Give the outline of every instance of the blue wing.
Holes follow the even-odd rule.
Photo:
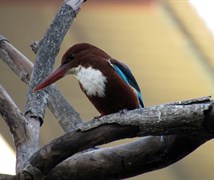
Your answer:
[[[142,95],[139,87],[130,69],[124,64],[120,62],[115,60],[116,59],[112,59],[110,62],[113,67],[119,75],[124,81],[135,89],[138,97],[141,108],[145,107],[144,106],[142,98]]]

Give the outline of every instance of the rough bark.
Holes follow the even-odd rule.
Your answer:
[[[49,174],[45,177],[50,179],[54,177],[55,179],[62,176],[58,173],[63,171],[64,179],[72,177],[83,179],[87,176],[92,178],[96,173],[101,179],[116,178],[123,178],[128,177],[149,171],[164,167],[184,157],[202,144],[213,137],[213,114],[212,101],[209,100],[209,97],[199,99],[173,103],[144,109],[114,114],[87,122],[73,131],[55,140],[38,151],[30,159],[30,163],[25,167],[24,171],[31,176],[42,177],[50,171],[58,163],[76,153],[94,146],[100,144],[106,143],[117,139],[144,135],[177,134],[172,136],[151,137],[143,138],[138,141],[121,146],[91,151],[73,156],[70,160],[63,163],[57,167]],[[80,165],[87,167],[93,166],[93,168],[85,173],[78,174]],[[0,101],[5,104],[8,100]],[[149,117],[154,121],[148,122]],[[103,165],[100,161],[100,159],[105,162]],[[71,166],[73,171],[68,170]],[[148,123],[150,126],[143,126]],[[179,113],[175,113],[177,108]],[[181,110],[180,106],[185,110]],[[127,116],[131,119],[126,119]],[[176,130],[175,131],[175,124],[176,122]],[[155,122],[158,119],[158,123]]]
[[[200,100],[196,100],[196,105],[193,100],[188,103],[175,105],[171,104],[158,106],[142,109],[126,112],[125,114],[117,113],[87,122],[82,125],[76,130],[69,132],[46,145],[33,155],[30,159],[30,164],[34,167],[38,168],[43,174],[47,174],[52,168],[67,158],[78,152],[82,151],[89,148],[123,138],[137,137],[151,135],[155,136],[162,135],[159,139],[165,142],[167,141],[163,135],[171,135],[175,134],[184,136],[183,140],[185,140],[185,135],[202,137],[208,139],[212,138],[212,133],[207,132],[206,129],[205,122],[213,121],[210,119],[204,119],[204,112],[212,110],[212,101],[209,101],[209,98],[202,98],[202,102],[200,104]],[[199,143],[197,143],[197,147]]]
[[[31,76],[31,79],[29,83],[29,87],[26,100],[25,109],[25,115],[29,123],[32,127],[38,131],[32,131],[36,133],[34,133],[34,137],[38,137],[37,140],[36,138],[38,144],[39,140],[39,133],[40,128],[38,127],[43,120],[44,115],[48,100],[48,97],[44,90],[40,91],[37,93],[33,93],[32,91],[34,87],[52,71],[54,63],[55,58],[58,53],[60,46],[65,35],[67,31],[74,19],[79,10],[80,5],[84,2],[82,0],[78,1],[68,1],[62,4],[55,16],[50,26],[45,34],[43,38],[39,43],[39,48],[36,56],[36,60],[34,66]],[[35,168],[26,163],[25,167],[21,167],[25,170],[19,173],[20,178],[34,177],[41,178],[42,174]],[[31,154],[35,152],[36,149],[27,149],[23,152],[31,150]]]
[[[43,119],[48,100],[47,101],[48,97],[44,90],[34,93],[32,91],[35,86],[40,82],[52,71],[55,60],[56,55],[57,55],[65,35],[70,26],[79,10],[79,8],[83,1],[82,0],[78,1],[68,1],[63,4],[57,12],[55,17],[43,38],[39,43],[39,48],[37,53],[36,58],[35,64],[32,73],[31,80],[29,84],[29,89],[26,102],[25,109],[26,114],[30,112],[30,116],[35,117],[39,117],[37,118]]]
[[[178,102],[162,105],[151,107],[147,107],[140,109],[135,110],[130,113],[129,112],[125,113],[124,112],[113,114],[98,119],[98,118],[80,125],[79,128],[82,131],[87,131],[104,124],[111,123],[111,124],[115,123],[121,125],[129,125],[138,126],[141,130],[144,136],[149,135],[145,132],[152,131],[156,133],[153,135],[164,135],[162,129],[163,128],[166,130],[165,133],[168,134],[167,129],[172,133],[178,133],[176,129],[178,128],[184,133],[187,129],[191,128],[192,132],[196,129],[198,132],[198,127],[201,127],[202,122],[203,124],[204,111],[210,109],[212,102],[210,101],[210,97],[201,97],[203,98],[194,99],[182,102]],[[157,134],[159,130],[162,133]],[[190,125],[190,120],[193,125]],[[157,125],[155,129],[154,124]],[[171,125],[174,124],[174,126]]]
[[[0,179],[3,180],[16,180],[16,177],[12,175],[2,174],[0,174]]]
[[[98,179],[116,179],[127,178],[162,168],[172,164],[177,161],[181,159],[193,151],[202,144],[209,139],[199,137],[191,136],[165,136],[164,141],[160,141],[160,137],[148,136],[133,142],[119,146],[100,149],[96,149],[92,151],[84,153],[79,153],[66,160],[57,166],[47,175],[45,179],[49,180],[54,179],[58,180],[59,179],[67,180],[76,179],[80,180],[89,179],[94,179],[95,176],[97,180]]]
[[[36,149],[38,148],[38,144],[36,140],[38,138],[32,134],[36,132],[39,127],[37,127],[37,129],[32,126],[28,124],[26,119],[14,102],[1,85],[0,86],[0,113],[4,119],[10,129],[10,131],[13,137],[16,149],[17,156],[16,157],[16,167],[17,169],[21,169],[28,158],[32,155],[31,153],[31,149]]]

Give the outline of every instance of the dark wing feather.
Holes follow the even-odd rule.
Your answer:
[[[111,64],[118,74],[122,79],[136,90],[140,104],[143,109],[144,106],[142,98],[142,95],[139,87],[136,80],[135,79],[130,69],[125,64],[113,59],[111,61],[110,59],[110,64]]]

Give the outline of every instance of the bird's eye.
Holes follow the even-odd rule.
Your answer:
[[[74,54],[69,54],[67,57],[67,59],[72,60],[76,57],[75,56]]]
[[[72,61],[75,57],[75,55],[73,54],[69,54],[64,60],[62,63],[62,64],[66,64]]]
[[[70,62],[70,59],[66,59],[68,58],[64,59],[64,61],[62,61],[62,64],[66,64]]]

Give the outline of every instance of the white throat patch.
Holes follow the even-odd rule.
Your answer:
[[[81,66],[80,66],[76,68],[76,72],[75,74],[77,79],[78,79],[82,86],[88,96],[93,96],[104,97],[105,95],[105,84],[107,81],[106,77],[98,70],[94,69],[91,67],[85,68]]]

